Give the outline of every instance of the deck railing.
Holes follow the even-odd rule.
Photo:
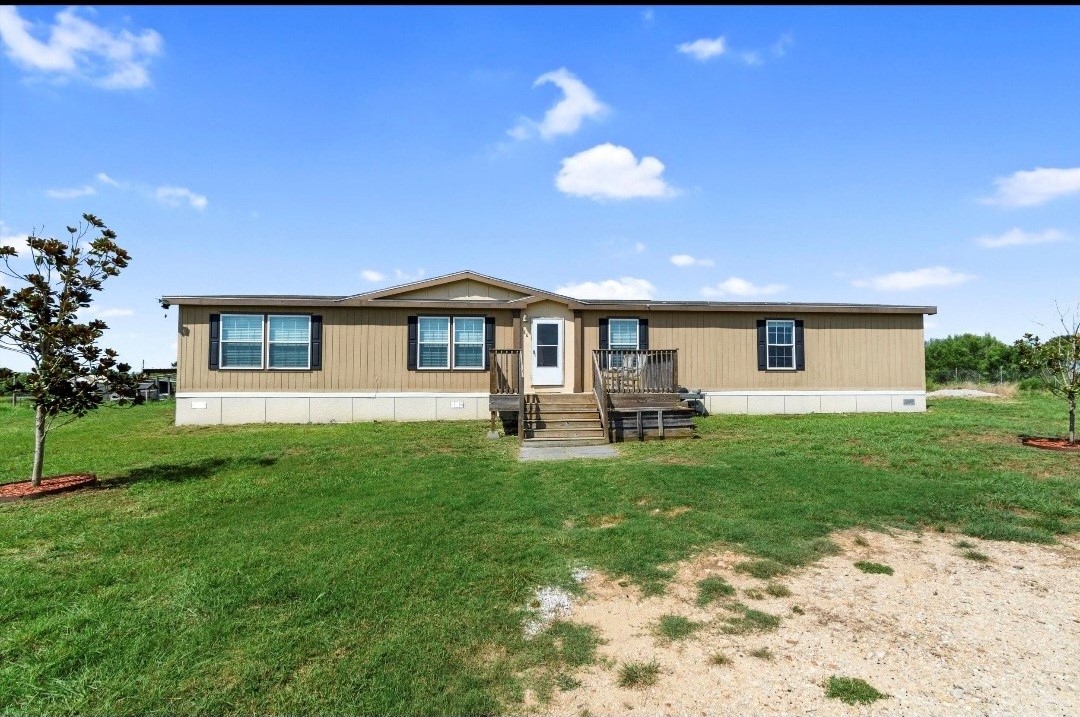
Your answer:
[[[611,436],[608,409],[610,401],[604,384],[603,375],[600,365],[600,360],[594,351],[593,364],[593,389],[600,415],[605,438],[610,442]]]
[[[525,414],[524,368],[522,360],[522,351],[518,349],[496,349],[489,352],[489,373],[490,377],[489,392],[494,395],[507,395],[516,396],[518,401],[517,418],[517,432],[519,441],[524,440]]]
[[[610,394],[637,393],[673,393],[678,391],[678,349],[635,350],[605,349],[594,351],[594,359],[605,391]]]
[[[490,380],[490,394],[497,395],[515,395],[519,393],[519,379],[522,375],[521,358],[522,350],[504,350],[496,349],[489,352]]]

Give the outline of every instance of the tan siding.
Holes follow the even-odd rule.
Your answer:
[[[584,315],[585,389],[592,390],[592,351],[598,348],[600,318],[614,316],[637,316],[649,319],[650,349],[679,349],[679,377],[681,385],[708,390],[920,390],[924,388],[923,317],[917,314],[809,314],[793,313],[761,315],[746,313],[653,311],[647,313],[586,311]],[[797,372],[757,371],[756,320],[762,318],[804,319],[806,370]]]
[[[482,371],[408,371],[407,366],[407,317],[417,311],[397,308],[328,308],[312,311],[323,315],[323,371],[296,371],[208,370],[209,337],[209,315],[222,310],[204,306],[181,306],[178,342],[178,384],[181,391],[436,391],[484,392],[489,388],[489,374]],[[513,346],[512,318],[509,309],[487,312],[496,318],[496,348],[509,348]],[[309,313],[289,310],[252,308],[245,313]]]

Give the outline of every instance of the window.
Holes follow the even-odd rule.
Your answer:
[[[616,351],[637,351],[639,347],[639,339],[640,333],[639,320],[635,318],[610,318],[609,323],[609,349]],[[638,356],[634,354],[611,353],[609,357],[608,368],[636,368]]]
[[[272,369],[308,369],[310,360],[310,317],[306,315],[270,315],[268,319],[268,367]]]
[[[481,317],[454,317],[454,368],[484,369],[485,325],[485,319]]]
[[[232,315],[222,314],[221,319],[220,364],[221,368],[238,368],[259,369],[263,368],[263,315]]]
[[[767,369],[796,369],[795,352],[795,320],[766,320],[767,364]]]
[[[321,368],[321,316],[300,315],[232,314],[221,314],[219,320],[215,314],[211,319],[220,321],[220,346],[214,339],[215,332],[211,331],[211,368],[234,369],[279,369],[308,370]]]
[[[449,366],[450,317],[420,317],[418,331],[418,368],[425,369],[441,368],[447,370]]]
[[[422,316],[414,319],[417,323],[415,355],[415,368],[423,370],[485,370],[487,320],[482,316],[470,317]],[[410,368],[414,367],[410,357]]]

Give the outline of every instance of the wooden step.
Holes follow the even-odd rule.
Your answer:
[[[580,394],[529,394],[526,398],[526,403],[539,403],[543,405],[562,403],[577,403],[595,405],[595,396],[591,393],[582,393]]]
[[[607,439],[602,436],[598,438],[589,437],[585,438],[527,438],[523,441],[523,445],[537,445],[557,447],[566,447],[596,445],[608,445]]]
[[[561,407],[554,409],[527,409],[525,413],[526,419],[542,419],[561,420],[588,419],[599,420],[599,411],[594,407],[590,409],[566,409]]]
[[[565,428],[583,428],[587,429],[597,427],[602,427],[597,416],[589,418],[561,419],[556,419],[545,417],[534,419],[526,419],[525,425],[526,429]]]
[[[599,424],[588,428],[579,427],[567,428],[541,428],[537,429],[526,427],[526,437],[585,437],[604,436],[603,429]]]

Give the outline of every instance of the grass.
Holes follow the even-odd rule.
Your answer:
[[[744,594],[747,598],[757,600],[765,599],[765,595],[764,591],[758,588],[748,588],[744,590]]]
[[[705,606],[721,598],[734,596],[737,590],[722,578],[718,577],[710,577],[700,580],[697,585],[698,589],[697,602],[698,606]]]
[[[668,640],[672,641],[684,639],[692,634],[702,627],[703,623],[690,620],[686,617],[672,614],[661,616],[655,628],[655,633],[659,636]]]
[[[892,567],[880,563],[865,561],[861,561],[854,563],[854,566],[865,573],[872,574],[878,574],[893,575],[894,571]]]
[[[625,688],[642,688],[654,685],[657,681],[660,669],[659,663],[655,661],[647,662],[635,662],[631,661],[623,664],[619,671],[618,685]]]
[[[708,660],[710,664],[718,666],[726,666],[732,664],[732,660],[728,656],[720,652],[713,653],[709,656]]]
[[[748,654],[753,657],[767,661],[770,661],[774,659],[773,653],[766,647],[750,650]]]
[[[990,561],[990,557],[984,553],[971,549],[962,552],[964,557],[973,561],[985,563]]]
[[[777,616],[750,608],[740,603],[733,603],[731,608],[737,615],[726,618],[720,630],[726,634],[744,634],[752,632],[761,632],[775,629],[779,626],[781,619]]]
[[[783,565],[773,560],[757,560],[737,563],[734,568],[737,572],[741,572],[763,580],[767,580],[786,573],[790,570],[790,566]]]
[[[780,598],[791,596],[792,592],[787,586],[776,583],[769,583],[765,589],[766,593],[773,597]]]
[[[1060,434],[1065,417],[1058,399],[1026,392],[1008,401],[931,401],[928,414],[721,416],[698,420],[698,440],[622,444],[618,460],[518,464],[514,440],[487,441],[483,422],[206,427],[174,427],[169,402],[127,409],[105,408],[52,434],[46,451],[47,474],[94,471],[104,487],[49,499],[0,505],[0,702],[3,713],[158,714],[170,713],[485,714],[515,711],[529,674],[568,675],[595,658],[595,634],[561,622],[529,641],[520,628],[536,585],[559,585],[573,592],[572,567],[584,565],[652,593],[663,591],[674,564],[711,545],[726,544],[747,554],[750,562],[790,570],[836,550],[828,538],[834,530],[945,526],[968,537],[1048,542],[1080,528],[1080,480],[1075,456],[1020,447],[1017,434]],[[23,479],[30,471],[33,414],[24,406],[0,408],[0,481]],[[780,620],[748,609],[725,627],[750,632]],[[675,520],[651,512],[655,504],[691,507]],[[618,525],[596,530],[588,518],[622,516]]]
[[[862,679],[833,676],[826,683],[826,697],[838,699],[848,704],[869,704],[880,699],[887,698],[888,695],[879,691]]]

